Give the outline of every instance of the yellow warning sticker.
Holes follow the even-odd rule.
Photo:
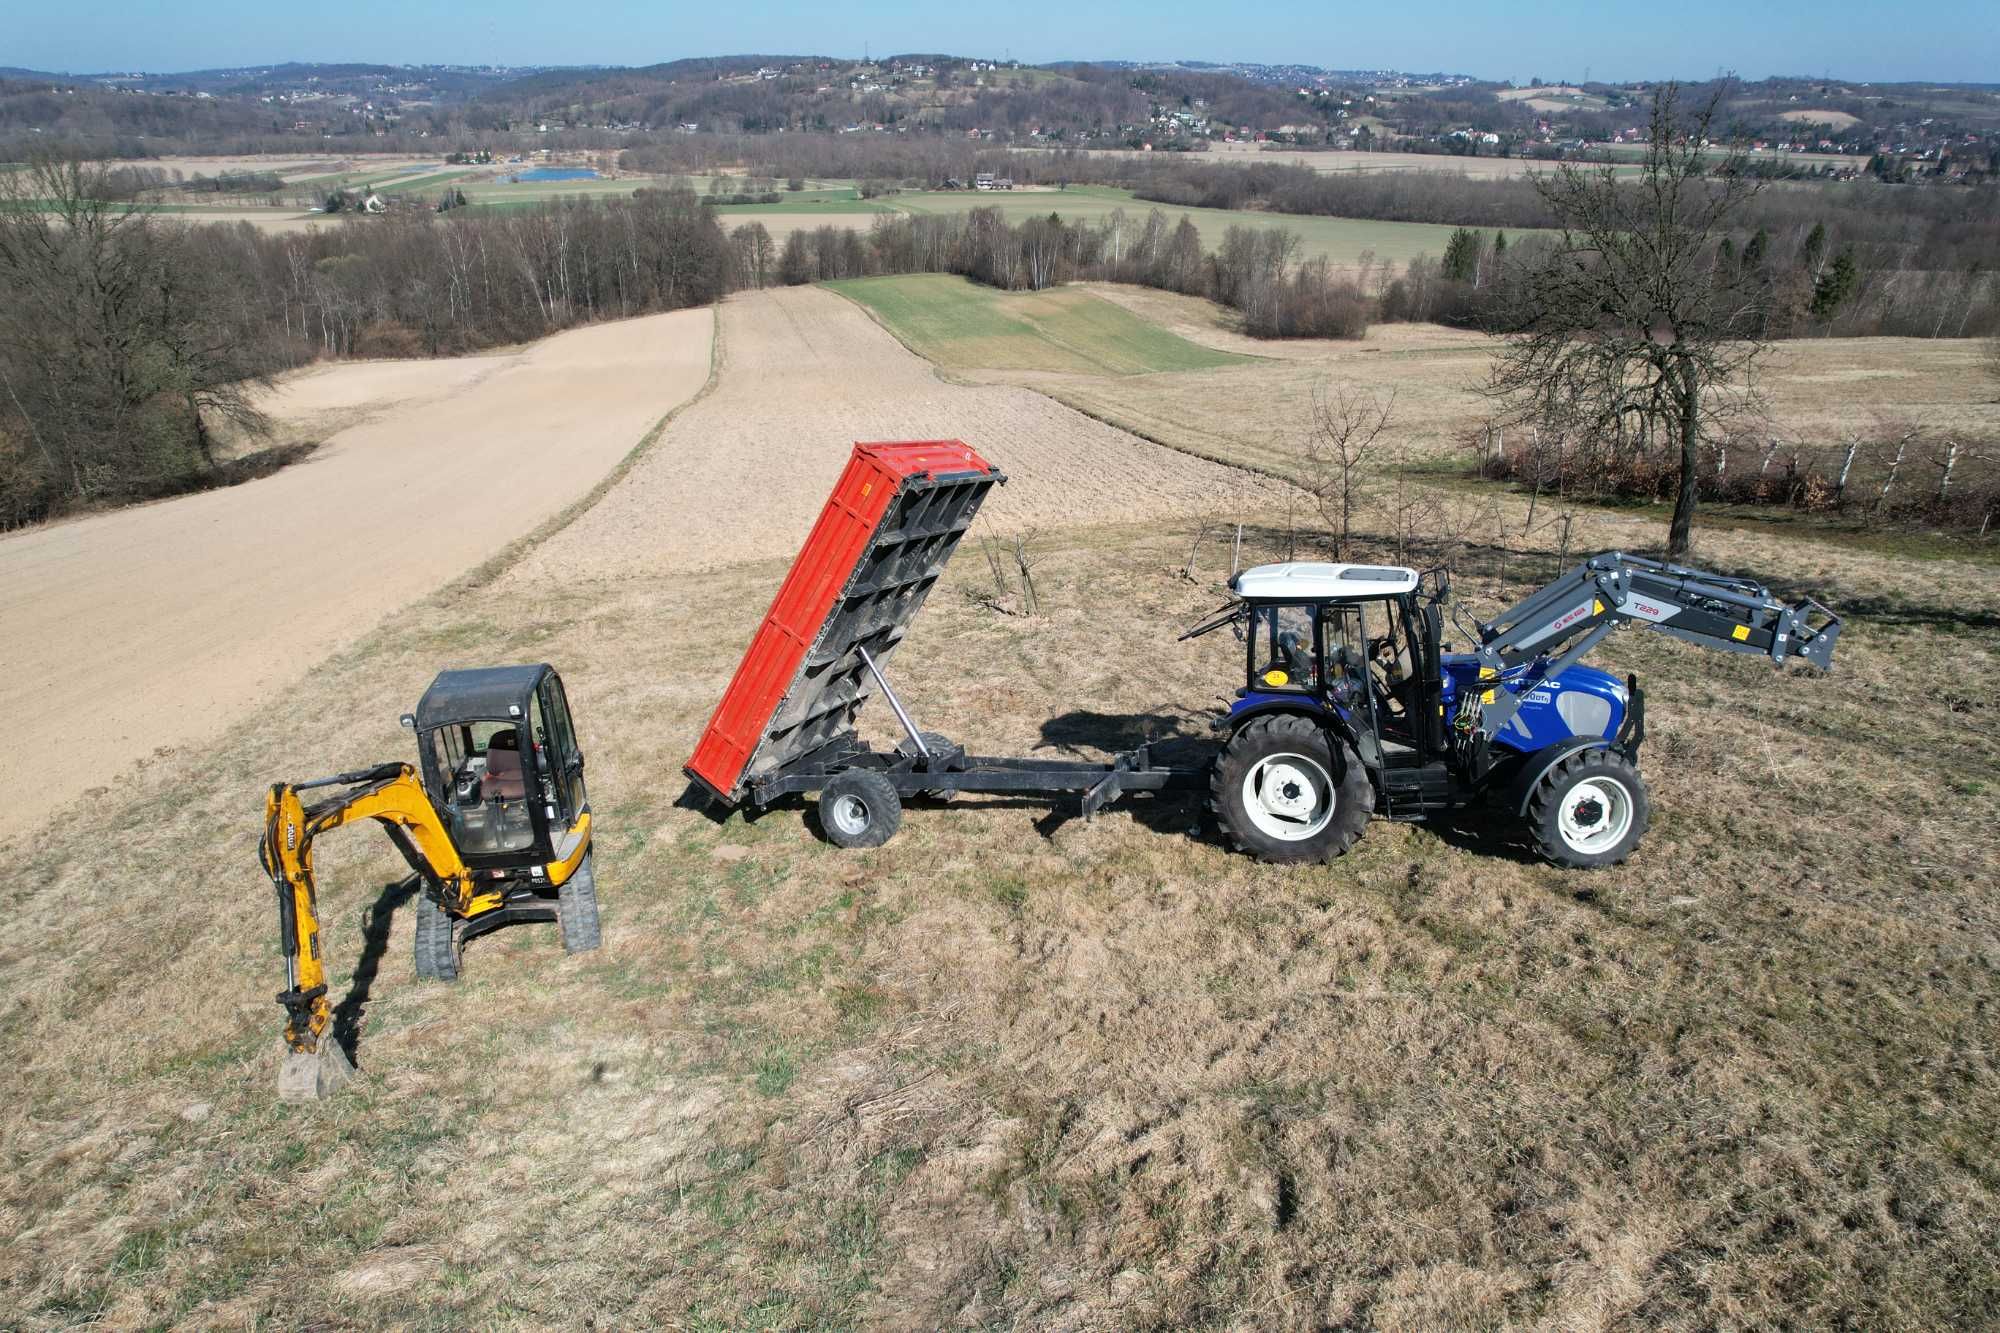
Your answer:
[[[1602,614],[1604,610],[1604,606],[1601,600],[1593,599],[1592,615]]]
[[[1746,641],[1749,636],[1749,627],[1742,625],[1737,625],[1732,630],[1732,637],[1738,641]]]
[[[864,497],[868,495],[872,489],[872,481],[864,482],[860,493]]]

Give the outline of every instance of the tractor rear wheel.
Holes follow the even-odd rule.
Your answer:
[[[1212,769],[1210,807],[1232,847],[1268,863],[1324,862],[1347,851],[1364,829],[1375,807],[1375,794],[1366,772],[1349,745],[1333,738],[1312,719],[1295,714],[1278,714],[1255,718],[1238,730]]]
[[[459,980],[464,946],[464,922],[448,913],[427,893],[419,892],[416,902],[415,943],[415,968],[419,978],[451,982]]]
[[[585,853],[578,867],[558,889],[558,924],[563,947],[566,953],[579,953],[597,949],[601,944],[601,931],[596,890],[594,880],[594,849]]]
[[[1645,784],[1634,764],[1613,750],[1598,748],[1578,752],[1559,762],[1537,785],[1527,811],[1528,830],[1541,856],[1557,865],[1578,870],[1621,864],[1637,845],[1649,824],[1650,804]]]
[[[871,769],[847,769],[837,774],[822,789],[817,806],[820,827],[830,841],[843,848],[870,848],[882,846],[900,828],[901,802],[895,787],[884,774]]]

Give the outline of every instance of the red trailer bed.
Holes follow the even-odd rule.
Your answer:
[[[967,445],[956,440],[858,444],[683,771],[729,805],[742,801],[750,785],[847,734],[874,681],[861,656],[865,652],[879,666],[892,654],[992,487],[1006,479]]]

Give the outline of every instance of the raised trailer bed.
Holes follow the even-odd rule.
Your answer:
[[[962,745],[917,728],[883,671],[989,492],[1006,478],[961,441],[859,443],[684,770],[697,785],[726,806],[763,806],[796,793],[820,792],[820,822],[829,839],[843,846],[880,846],[900,824],[903,797],[968,792],[1032,795],[1079,794],[1086,818],[1125,792],[1193,787],[1202,770],[1156,766],[1143,747],[1102,764],[967,755]],[[894,753],[877,752],[854,734],[854,720],[868,696],[880,689],[907,737]]]

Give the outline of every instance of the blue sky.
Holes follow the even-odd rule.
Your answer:
[[[1992,0],[1942,0],[1919,7],[1843,0],[1765,4],[1750,0],[1683,0],[1666,6],[1559,0],[1537,4],[1337,5],[1276,0],[1257,6],[1123,0],[1085,5],[971,4],[946,0],[852,0],[848,3],[644,3],[639,0],[482,0],[479,4],[353,0],[303,4],[253,0],[99,0],[62,6],[43,0],[0,0],[0,64],[73,72],[134,69],[158,72],[294,60],[398,63],[643,64],[680,57],[751,52],[849,54],[930,51],[1042,61],[1075,58],[1294,61],[1336,68],[1442,69],[1516,81],[1709,76],[1728,68],[1745,77],[1829,72],[1846,80],[2000,81],[2000,4]]]

